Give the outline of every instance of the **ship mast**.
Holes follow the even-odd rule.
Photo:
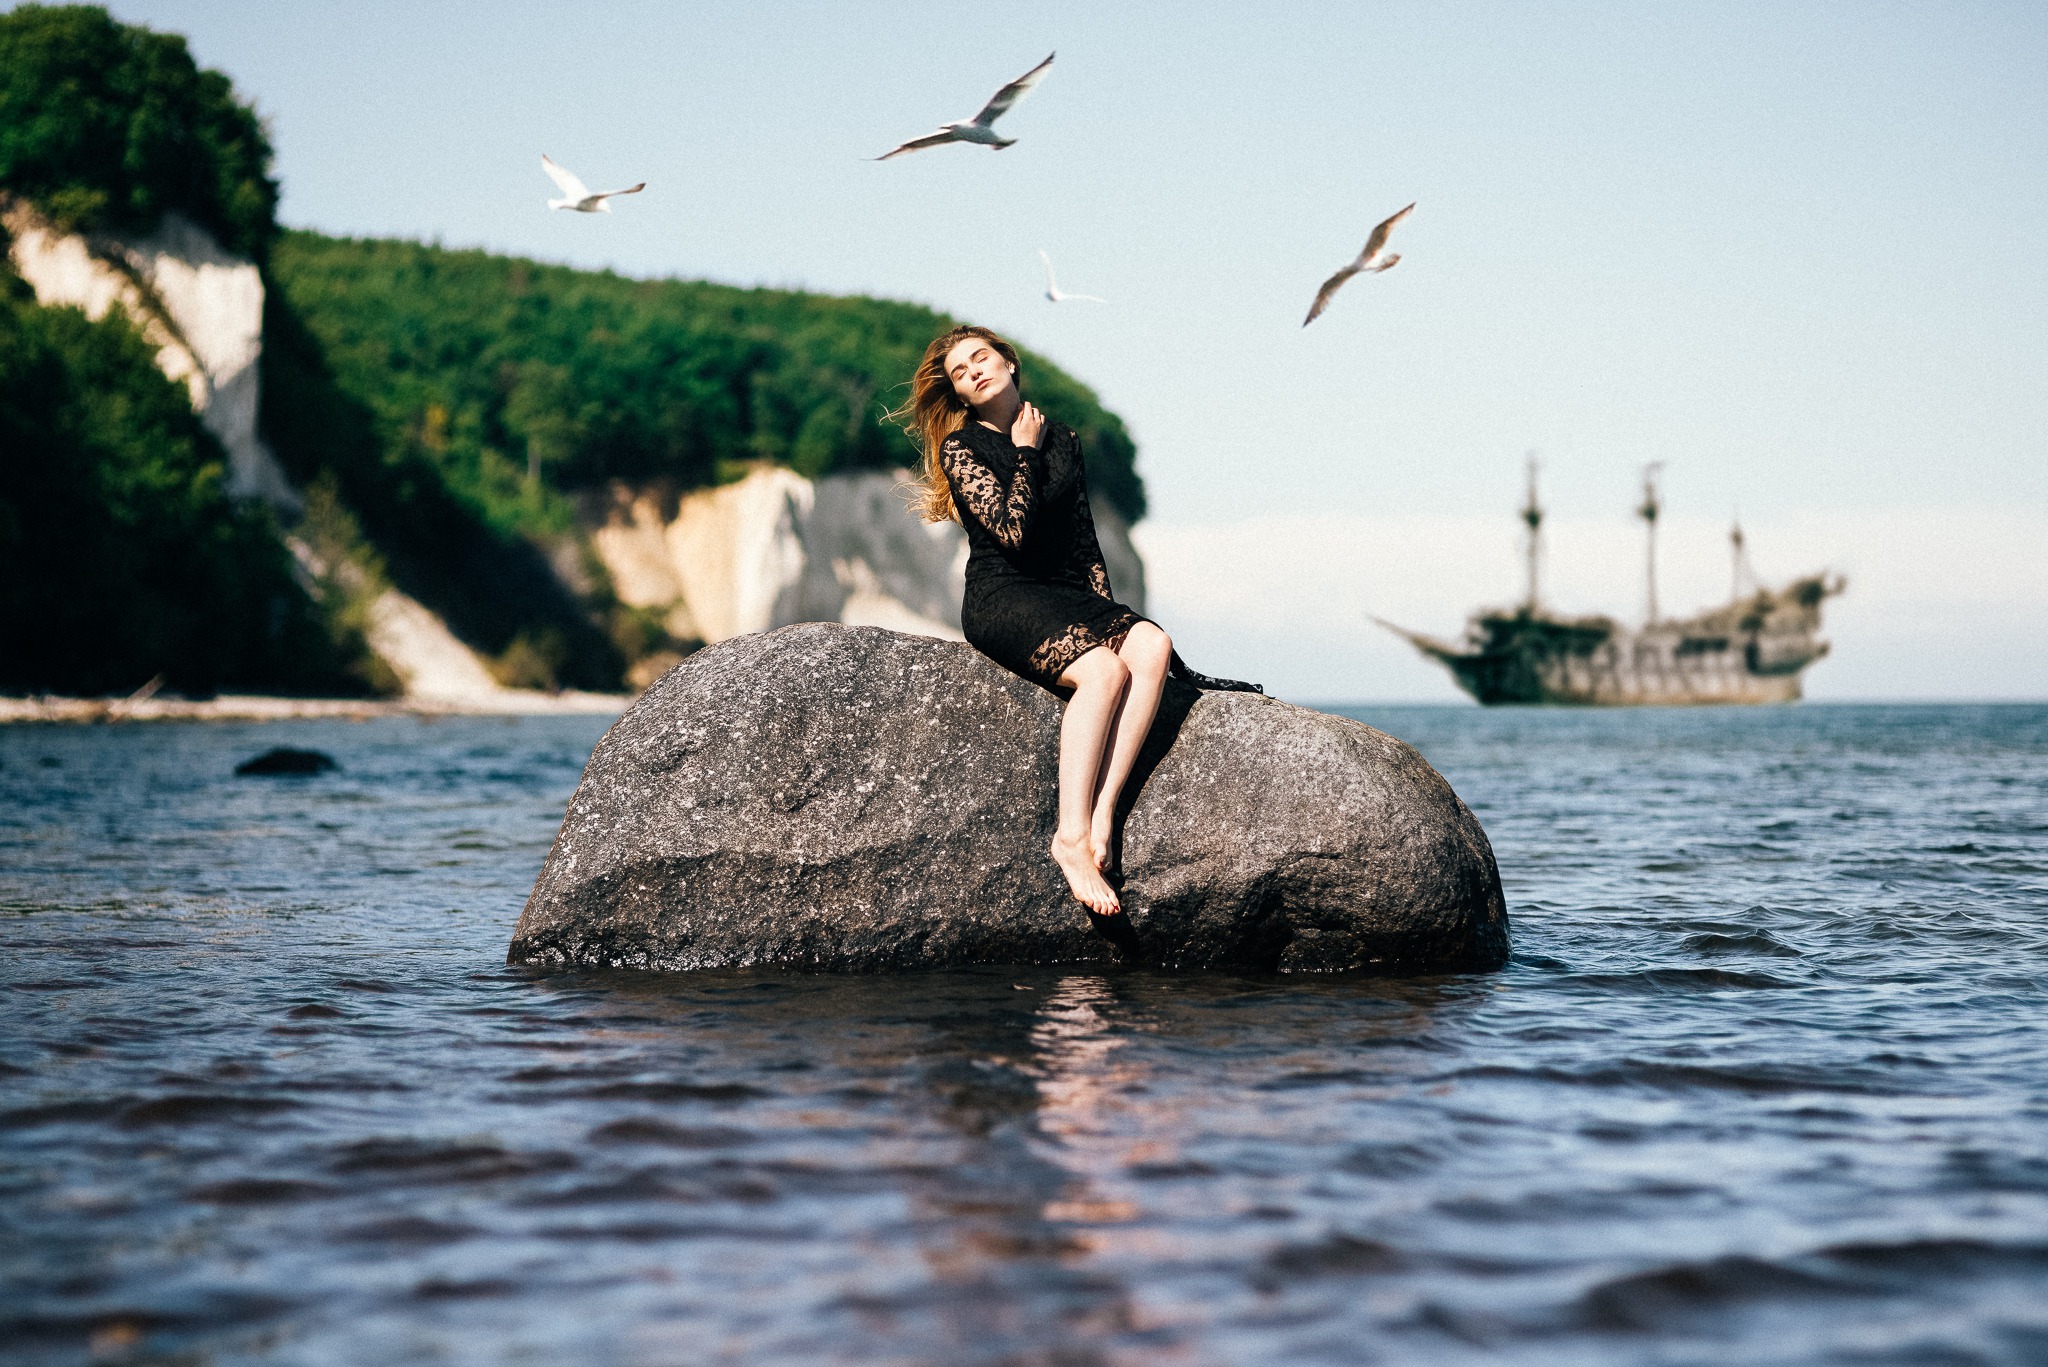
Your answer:
[[[1744,595],[1746,586],[1755,579],[1747,561],[1745,536],[1740,525],[1738,512],[1734,519],[1729,536],[1731,547],[1731,602],[1739,601]]]
[[[1527,487],[1526,502],[1520,514],[1527,529],[1527,592],[1525,610],[1532,617],[1541,611],[1539,588],[1539,572],[1541,549],[1541,525],[1544,514],[1538,500],[1537,490],[1538,456],[1532,450],[1527,457]]]
[[[1645,520],[1647,531],[1647,625],[1656,625],[1659,616],[1657,596],[1656,541],[1657,520],[1661,511],[1661,500],[1657,484],[1658,477],[1663,467],[1664,462],[1652,462],[1643,467],[1643,502],[1636,511]]]

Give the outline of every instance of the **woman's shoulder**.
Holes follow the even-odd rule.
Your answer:
[[[978,455],[1014,451],[1015,447],[1009,436],[970,418],[941,444],[966,449]],[[1070,426],[1056,419],[1048,418],[1038,446],[1042,450],[1049,450],[1056,446],[1065,449],[1079,449],[1079,434]]]
[[[978,454],[987,449],[987,438],[990,434],[971,419],[944,439],[942,446],[958,449],[963,448]]]

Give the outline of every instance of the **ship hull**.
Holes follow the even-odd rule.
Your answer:
[[[1462,689],[1484,705],[1549,705],[1607,707],[1784,704],[1801,698],[1803,669],[1828,654],[1828,643],[1818,637],[1821,601],[1843,589],[1840,579],[1813,575],[1773,592],[1765,590],[1686,620],[1660,622],[1632,631],[1606,617],[1563,618],[1528,609],[1477,614],[1469,623],[1465,645],[1453,645],[1382,622],[1447,668]]]
[[[1482,704],[1611,707],[1783,704],[1802,697],[1801,673],[1759,674],[1749,670],[1741,652],[1729,650],[1675,658],[1655,643],[1614,642],[1586,656],[1570,656],[1535,662],[1510,662],[1467,657],[1444,660],[1458,686]]]

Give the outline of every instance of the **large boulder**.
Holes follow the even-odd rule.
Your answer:
[[[1498,968],[1508,955],[1508,923],[1496,865],[1483,829],[1442,778],[1412,748],[1365,725],[1249,693],[1201,693],[1174,681],[1126,796],[1121,848],[1125,915],[1097,924],[1073,901],[1047,851],[1054,827],[1060,700],[959,644],[868,627],[808,624],[736,637],[695,654],[648,690],[598,744],[513,936],[512,963],[687,969],[760,964],[831,970],[891,970],[977,963],[1121,962],[1260,970],[1425,972]]]

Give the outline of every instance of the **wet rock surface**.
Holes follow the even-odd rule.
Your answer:
[[[1446,782],[1412,748],[1365,725],[1254,694],[1197,692],[1173,682],[1126,796],[1120,849],[1125,915],[1096,924],[1072,901],[1047,849],[1054,829],[1059,700],[960,644],[863,627],[810,624],[732,639],[698,653],[653,686],[597,745],[516,930],[508,958],[517,963],[684,969],[766,964],[829,970],[892,970],[978,963],[1120,962],[1258,970],[1426,972],[1500,967],[1508,952],[1507,916],[1487,836]]]

